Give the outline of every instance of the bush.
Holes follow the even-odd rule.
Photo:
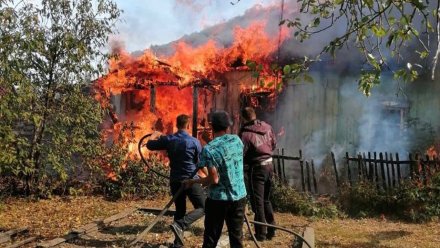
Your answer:
[[[417,222],[430,221],[436,219],[440,216],[440,174],[438,173],[432,177],[432,180],[426,186],[421,184],[416,180],[409,180],[404,182],[400,187],[396,187],[387,191],[378,190],[374,184],[367,182],[361,182],[351,187],[344,185],[341,189],[341,193],[338,200],[342,210],[349,215],[353,217],[371,217],[383,214],[397,218]]]
[[[360,182],[350,187],[347,183],[342,185],[338,201],[342,211],[352,217],[362,217],[371,216],[383,213],[382,205],[385,200],[384,195],[380,195],[380,192],[377,190],[375,185],[368,182]]]
[[[339,212],[337,206],[328,201],[316,200],[310,195],[296,191],[295,189],[282,183],[277,181],[274,186],[272,199],[275,210],[281,212],[286,212],[299,215],[315,217],[322,218],[333,218],[339,216]]]
[[[151,199],[163,196],[169,192],[168,179],[159,176],[152,172],[149,172],[147,167],[142,162],[132,161],[127,161],[125,168],[118,166],[114,171],[115,175],[112,179],[108,178],[102,182],[103,192],[105,196],[114,199],[141,199],[139,198]],[[152,168],[157,171],[161,172],[166,175],[168,174],[168,169],[162,164],[156,161]]]

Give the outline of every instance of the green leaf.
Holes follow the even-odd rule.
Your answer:
[[[381,26],[377,26],[375,25],[371,27],[372,32],[378,37],[382,37],[386,35],[386,30]]]
[[[371,8],[373,7],[373,0],[363,0],[368,7]]]
[[[313,26],[315,27],[319,26],[320,22],[320,18],[318,17],[319,18],[315,18],[313,22]]]
[[[388,38],[386,45],[388,47],[390,47],[395,37],[394,33],[393,33],[389,35]]]
[[[417,52],[420,56],[421,59],[425,59],[424,58],[428,57],[429,53],[427,51],[423,51],[421,52]]]
[[[290,74],[292,69],[290,65],[285,65],[283,68],[283,74],[286,75]]]

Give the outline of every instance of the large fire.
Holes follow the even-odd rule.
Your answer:
[[[277,80],[278,74],[271,70],[271,65],[274,61],[274,56],[281,41],[287,38],[287,30],[282,29],[279,37],[265,33],[266,23],[262,22],[255,22],[246,28],[236,27],[234,31],[234,41],[227,47],[222,46],[211,40],[200,46],[194,47],[182,41],[175,44],[175,51],[172,55],[164,57],[156,57],[151,50],[146,50],[140,57],[134,57],[122,49],[114,49],[114,57],[109,60],[109,73],[98,79],[95,84],[96,99],[108,110],[110,118],[105,129],[105,139],[110,142],[122,142],[130,147],[132,152],[130,156],[134,158],[138,140],[144,135],[156,131],[163,133],[172,133],[175,129],[175,120],[176,116],[183,113],[191,115],[193,107],[193,86],[206,89],[198,94],[198,126],[206,126],[205,111],[212,106],[208,98],[223,86],[222,74],[235,70],[246,70],[246,61],[254,61],[259,67],[260,73],[254,84],[249,87],[242,86],[243,91],[269,90],[274,91],[281,82]],[[116,106],[117,99],[122,106]]]

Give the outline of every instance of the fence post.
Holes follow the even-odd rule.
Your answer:
[[[398,184],[400,185],[401,183],[401,169],[400,164],[399,155],[400,154],[396,153],[396,157],[397,171]]]
[[[358,153],[357,157],[358,167],[358,180],[360,181],[364,180],[362,178],[362,160],[361,153]]]
[[[378,171],[377,158],[377,154],[378,153],[374,152],[374,174],[376,185],[377,190],[379,190],[379,175]]]
[[[382,152],[379,153],[380,163],[381,169],[382,183],[383,189],[386,190],[386,181],[385,174],[384,163],[383,156]]]
[[[302,187],[303,192],[305,192],[305,185],[304,170],[304,162],[302,158],[302,150],[299,150],[300,160],[301,177],[301,181]]]
[[[339,178],[338,173],[336,162],[334,153],[332,152],[331,151],[331,155],[334,168],[336,180],[337,188],[341,187],[340,186]]]
[[[307,181],[307,187],[309,192],[311,192],[311,188],[310,175],[309,163],[310,162],[306,161],[306,165]]]
[[[373,182],[374,182],[374,176],[373,163],[371,161],[371,154],[372,153],[368,152],[368,157],[369,165],[368,163],[369,171],[368,176],[370,181]]]
[[[278,147],[276,151],[277,157],[277,161],[274,172],[275,172],[275,173],[280,181],[281,181],[281,179],[279,175],[280,175],[280,171],[279,170],[281,161],[280,160],[280,150]]]
[[[395,187],[396,185],[395,174],[394,163],[393,159],[393,155],[394,154],[390,153],[390,160],[392,176],[392,186]]]
[[[362,161],[363,171],[364,179],[368,180],[368,173],[367,164],[365,152],[363,152],[362,155]]]
[[[282,161],[282,172],[283,182],[285,183],[287,182],[286,178],[285,169],[285,161],[284,157],[285,153],[284,152],[284,148],[282,148],[282,155],[283,157],[281,161]]]
[[[349,156],[348,152],[346,152],[346,158],[345,156],[346,160],[347,170],[349,185],[352,186],[351,171],[350,169]]]
[[[410,174],[410,178],[413,179],[415,175],[415,169],[414,171],[415,165],[415,161],[412,153],[409,153],[409,158],[410,162],[409,164]]]
[[[387,181],[388,188],[391,188],[391,179],[390,170],[389,161],[388,154],[386,151],[385,155],[386,171],[387,179],[388,183]]]
[[[420,179],[421,174],[420,165],[420,157],[419,153],[416,153],[415,156],[415,161],[416,159],[415,166],[415,173],[417,176],[419,181]]]
[[[311,159],[311,163],[312,171],[313,181],[315,193],[318,193],[317,183],[315,173],[314,161],[312,160]]]
[[[428,175],[429,169],[430,159],[428,155],[426,155],[426,162],[425,164],[423,160],[422,163],[421,163],[424,176],[424,185],[426,186],[428,183]],[[429,168],[426,168],[427,167]]]

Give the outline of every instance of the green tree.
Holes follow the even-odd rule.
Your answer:
[[[96,155],[101,147],[98,126],[101,122],[103,112],[92,96],[88,89],[91,79],[101,73],[107,57],[103,49],[108,40],[108,35],[112,33],[120,12],[115,3],[110,0],[41,0],[41,2],[29,1],[0,0],[0,175],[14,176],[22,181],[27,194],[44,193],[43,190],[52,190],[68,180],[68,176],[78,172],[80,162]]]

